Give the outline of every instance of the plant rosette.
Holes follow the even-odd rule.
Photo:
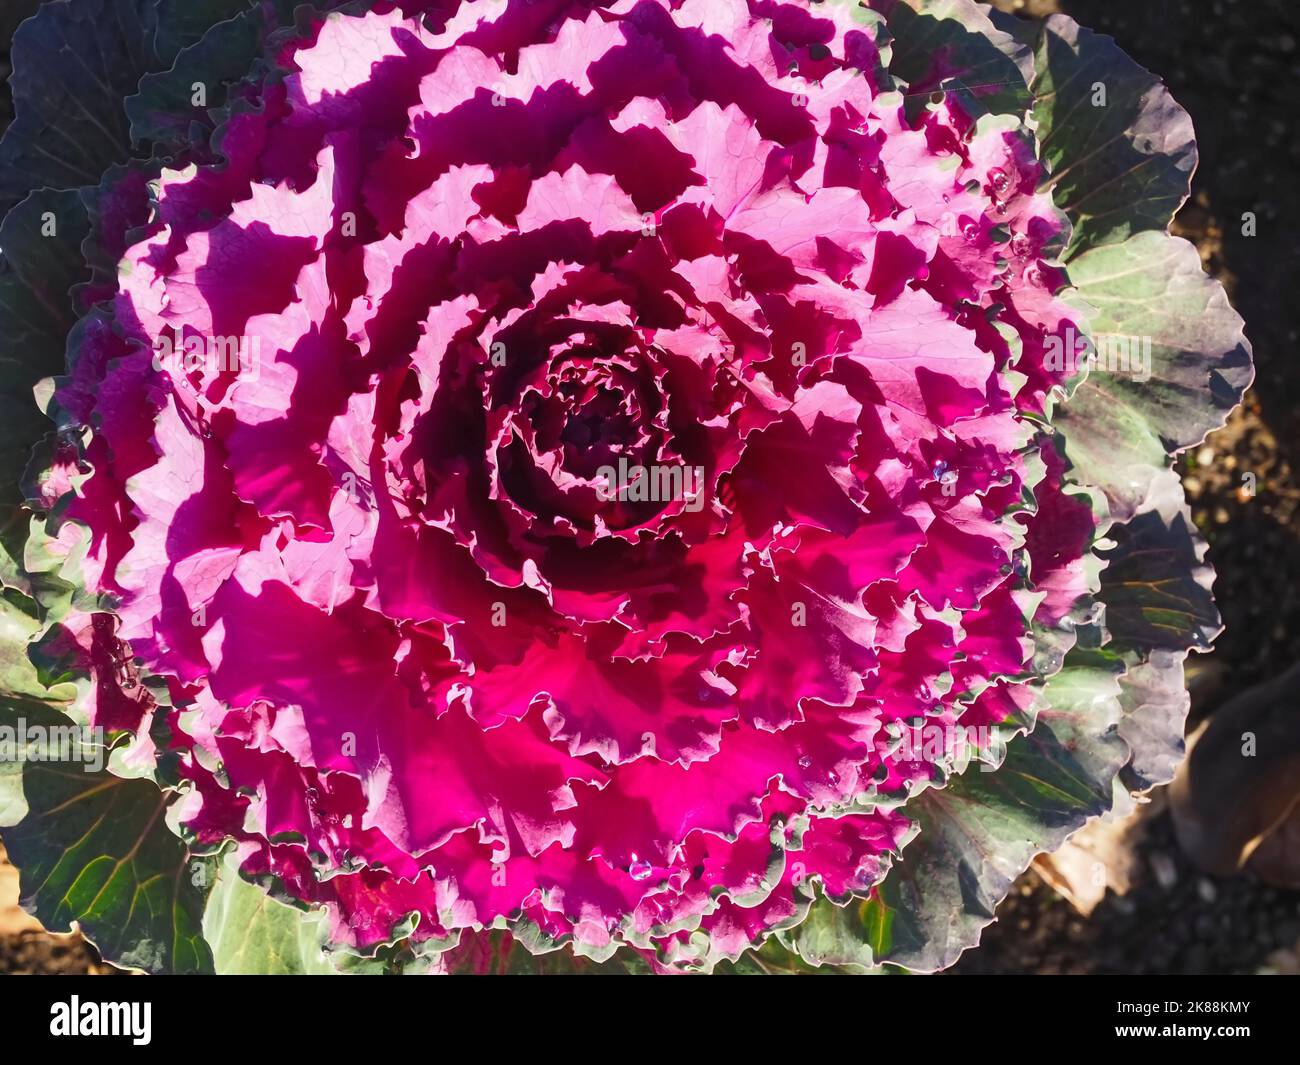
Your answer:
[[[5,487],[0,820],[27,907],[51,930],[77,923],[110,961],[154,972],[940,970],[973,943],[1030,859],[1169,776],[1182,753],[1185,654],[1208,647],[1220,624],[1171,457],[1223,423],[1252,375],[1242,324],[1190,245],[1166,232],[1197,160],[1190,121],[1154,77],[1066,17],[1023,23],[964,0],[682,0],[293,4],[233,0],[55,0],[19,28],[13,42],[15,120],[0,143]]]

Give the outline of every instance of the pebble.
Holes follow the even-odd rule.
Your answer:
[[[1150,856],[1149,863],[1156,879],[1162,888],[1169,890],[1175,885],[1178,879],[1177,867],[1174,861],[1167,853],[1158,851]]]

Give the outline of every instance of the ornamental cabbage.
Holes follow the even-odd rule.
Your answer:
[[[1153,77],[1067,18],[1021,23],[962,0],[489,0],[352,4],[291,18],[288,4],[227,2],[211,19],[162,0],[75,0],[45,6],[14,39],[16,119],[0,146],[6,200],[6,403],[14,409],[5,571],[4,712],[12,723],[70,723],[109,748],[107,770],[31,759],[0,781],[5,838],[35,911],[51,926],[75,919],[111,958],[149,971],[237,971],[277,936],[302,943],[295,971],[646,968],[661,972],[943,968],[972,943],[1029,859],[1171,774],[1181,749],[1183,657],[1218,631],[1206,567],[1168,457],[1222,423],[1251,376],[1242,326],[1188,244],[1166,233],[1197,160],[1189,120]],[[90,49],[107,12],[118,15],[122,98],[97,101],[93,135],[68,138],[44,48],[61,36]],[[65,890],[83,869],[98,892]]]

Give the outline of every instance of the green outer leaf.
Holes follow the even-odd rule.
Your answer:
[[[1053,199],[1070,217],[1075,229],[1066,256],[1067,260],[1080,250],[1120,242],[1144,230],[1164,231],[1187,196],[1198,157],[1190,118],[1159,79],[1129,58],[1112,39],[1082,28],[1067,16],[1053,15],[1040,24],[1035,52],[1032,119],[1037,128],[1041,156],[1050,168]],[[1105,104],[1093,105],[1098,85],[1105,90]]]
[[[158,24],[155,42],[156,52],[164,64],[173,63],[182,50],[196,43],[214,26],[249,10],[258,0],[156,0]]]
[[[822,895],[813,902],[805,919],[797,926],[778,934],[778,939],[807,965],[815,967],[817,971],[835,971],[842,968],[846,972],[863,975],[882,971],[875,961],[885,953],[881,930],[888,927],[893,914],[884,912],[875,899],[856,899],[847,906],[838,906]]]
[[[38,675],[38,671],[27,654],[28,645],[39,636],[42,626],[35,616],[34,605],[13,591],[7,591],[0,595],[0,701],[9,706],[15,701],[45,703],[53,706],[64,705],[75,697],[76,689],[73,685],[60,684],[48,689]],[[0,724],[4,724],[4,717],[0,715]]]
[[[297,4],[294,0],[49,0],[14,34],[13,49],[15,119],[0,142],[0,214],[37,188],[69,189],[98,183],[108,167],[128,161],[132,140],[124,100],[138,91],[144,76],[168,70],[183,50],[195,45],[215,26],[251,10],[275,7],[286,24]],[[213,76],[204,66],[189,81]],[[191,53],[191,59],[207,59],[210,51]],[[21,13],[37,6],[22,0]],[[246,74],[246,68],[229,76]]]
[[[1145,508],[1125,525],[1111,530],[1110,536],[1118,545],[1100,553],[1107,561],[1099,597],[1106,606],[1106,622],[1113,641],[1112,650],[1148,652],[1152,650],[1184,651],[1191,647],[1207,651],[1222,627],[1211,590],[1214,570],[1203,562],[1206,546],[1196,533],[1176,472],[1167,469],[1154,478]]]
[[[251,9],[233,0],[219,0],[207,4],[213,14],[219,9],[236,8],[231,17],[210,24],[204,33],[181,49],[171,69],[147,75],[141,81],[136,94],[126,98],[125,108],[130,121],[132,142],[138,147],[149,144],[175,153],[189,146],[194,135],[210,133],[211,113],[226,105],[229,86],[251,75],[272,36],[293,28],[297,0],[265,0]],[[207,93],[204,107],[192,104],[195,83],[202,83]],[[336,2],[319,2],[314,6],[320,10],[340,6]]]
[[[199,41],[183,50],[170,70],[148,75],[141,80],[138,93],[127,98],[124,105],[130,122],[131,140],[137,147],[148,144],[177,151],[188,146],[191,125],[205,120],[208,107],[217,107],[225,103],[225,86],[246,76],[264,41],[265,24],[260,11],[242,14],[214,27]],[[195,83],[203,84],[207,99],[204,106],[193,106],[192,101]]]
[[[1130,747],[1131,756],[1120,777],[1128,788],[1139,791],[1170,782],[1185,754],[1184,727],[1190,704],[1184,676],[1185,651],[1155,651],[1147,659],[1134,662],[1121,680],[1121,701],[1125,715],[1119,726],[1119,734]]]
[[[23,904],[48,930],[67,931],[74,920],[105,957],[117,964],[156,973],[212,973],[212,955],[201,933],[203,894],[191,881],[193,874],[185,847],[164,822],[165,795],[149,781],[127,780],[74,763],[33,761],[23,766],[22,779],[27,815],[2,832],[9,858],[19,870]],[[13,770],[9,770],[7,786],[8,820],[24,812],[13,803]],[[46,721],[68,723],[51,711]]]
[[[12,50],[15,119],[0,142],[0,209],[11,206],[37,187],[68,189],[98,182],[105,169],[128,158],[128,129],[122,102],[146,72],[160,65],[152,47],[157,20],[152,0],[50,0],[15,32]]]
[[[1147,497],[1158,474],[1168,466],[1167,455],[1200,442],[1209,431],[1222,426],[1254,377],[1241,317],[1231,308],[1221,285],[1204,274],[1194,245],[1161,232],[1144,232],[1124,242],[1083,252],[1070,263],[1069,272],[1079,294],[1095,311],[1090,322],[1092,336],[1137,338],[1150,341],[1150,379],[1141,381],[1131,372],[1093,369],[1056,416],[1057,428],[1065,434],[1066,450],[1080,480],[1103,489],[1116,522],[1131,519]]]
[[[915,114],[933,88],[956,86],[982,110],[995,114],[1024,114],[1030,103],[1028,83],[1033,74],[1033,58],[1028,49],[991,21],[986,9],[970,0],[874,0],[873,5],[888,14],[888,29],[894,38],[890,71],[908,84],[908,114]]]
[[[244,880],[238,873],[238,863],[233,853],[226,855],[220,866],[202,918],[203,935],[212,952],[217,975],[338,975],[321,946],[326,937],[325,918],[319,914],[308,913],[275,900],[259,887]]]
[[[824,898],[815,903],[807,921],[783,936],[810,963],[871,965],[886,961],[914,971],[933,972],[952,964],[963,950],[977,942],[980,930],[993,919],[996,905],[1037,853],[1054,849],[1089,819],[1108,810],[1112,800],[1112,781],[1129,755],[1115,731],[1121,715],[1118,676],[1123,667],[1113,656],[1075,650],[1062,671],[1048,682],[1034,730],[1010,741],[1003,766],[988,774],[972,769],[941,789],[928,789],[907,804],[907,813],[919,822],[920,830],[871,899],[840,909]]]
[[[16,824],[27,815],[28,810],[22,787],[23,767],[22,762],[0,759],[0,825]]]
[[[45,372],[62,370],[66,335],[77,318],[69,290],[88,276],[80,248],[90,229],[86,209],[77,192],[46,189],[33,193],[7,214],[0,226],[0,244],[6,269],[0,280],[0,328],[3,332],[5,366],[19,362]],[[46,236],[47,222],[52,222],[54,233]]]
[[[34,443],[53,427],[37,405],[32,390],[39,380],[63,370],[66,338],[76,319],[69,290],[88,276],[79,248],[90,228],[85,209],[77,192],[46,190],[31,194],[0,222],[0,243],[6,269],[0,276],[0,521],[13,521],[12,506],[20,500],[19,484]],[[42,235],[48,213],[56,230],[53,236]]]

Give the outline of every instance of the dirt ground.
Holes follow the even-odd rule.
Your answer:
[[[0,844],[0,974],[76,974],[105,975],[116,974],[118,970],[102,962],[94,948],[77,934],[55,935],[47,933],[35,919],[23,911],[18,904],[19,880],[17,872],[5,859],[4,847]]]
[[[1296,243],[1300,228],[1300,135],[1293,118],[1300,79],[1300,5],[1293,0],[998,0],[997,7],[1028,16],[1063,11],[1095,30],[1114,36],[1131,56],[1162,76],[1195,122],[1202,162],[1174,231],[1196,242],[1208,270],[1225,283],[1255,348],[1257,383],[1227,426],[1180,462],[1196,521],[1206,537],[1218,576],[1215,588],[1226,627],[1213,652],[1193,663],[1193,721],[1211,713],[1232,692],[1282,672],[1300,658],[1300,375],[1295,363],[1300,327],[1300,261]],[[1132,888],[1122,896],[1109,893],[1086,919],[1031,872],[1020,879],[978,948],[965,953],[952,973],[1191,973],[1300,972],[1300,892],[1277,890],[1246,876],[1219,878],[1202,875],[1181,855],[1158,793],[1135,856]],[[47,935],[16,906],[17,882],[0,849],[0,972],[112,972],[80,938]],[[1242,236],[1241,217],[1248,210],[1258,216],[1257,236]],[[1243,473],[1255,473],[1258,491],[1252,499],[1240,491]],[[0,127],[7,120],[8,94],[0,89]],[[34,0],[11,0],[14,8],[34,7]]]

